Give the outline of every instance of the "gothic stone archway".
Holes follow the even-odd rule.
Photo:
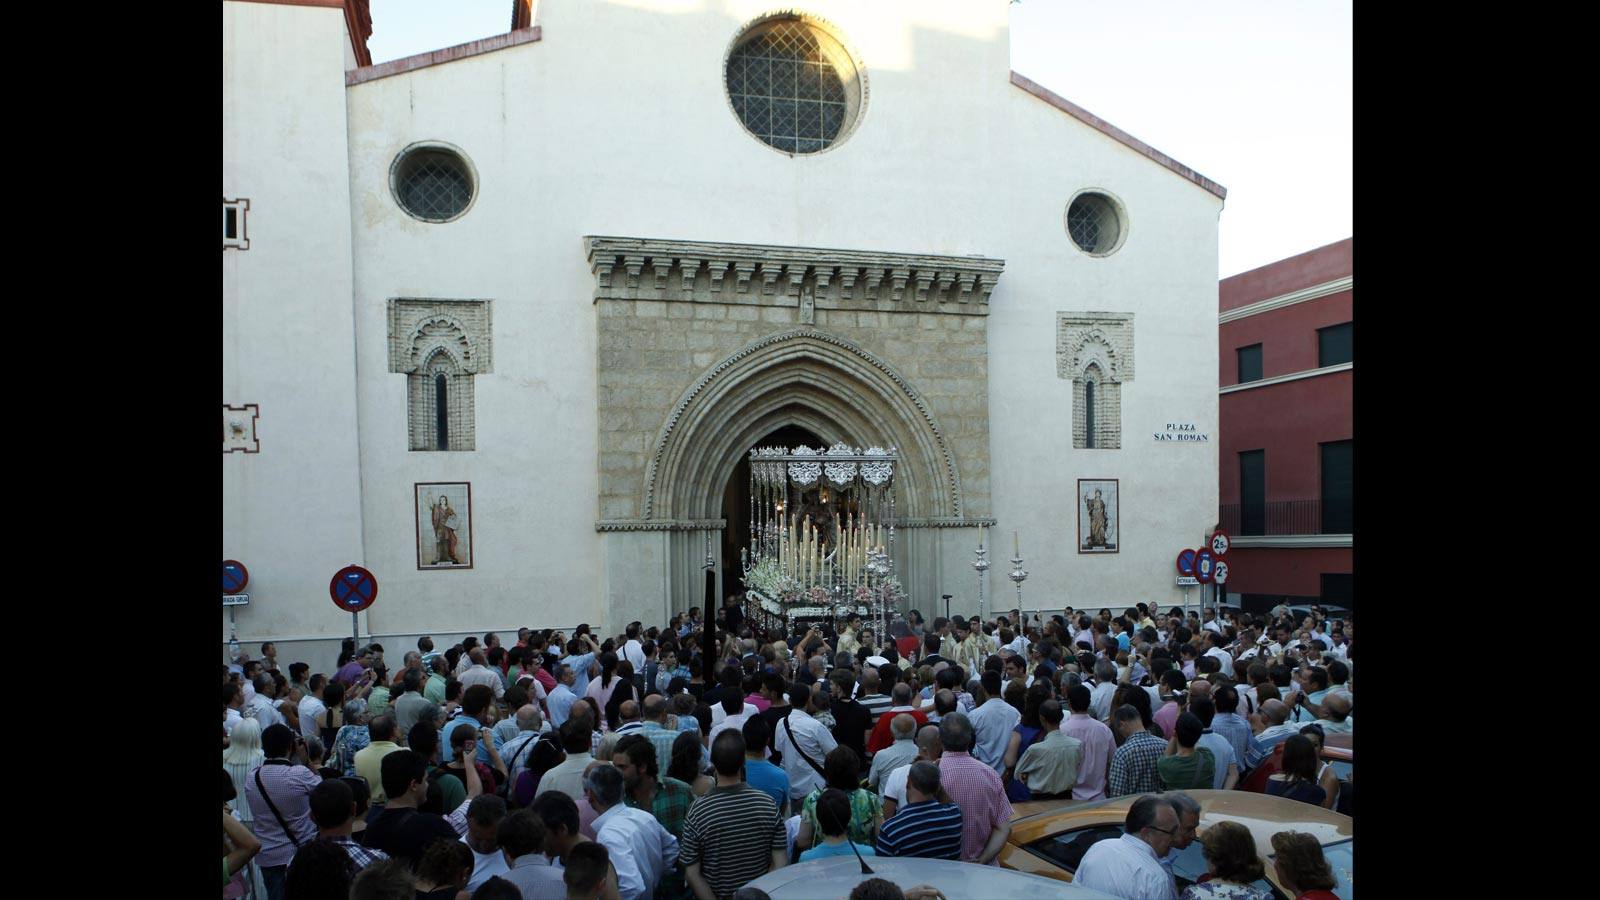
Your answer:
[[[701,603],[707,552],[722,566],[723,489],[732,470],[756,440],[788,424],[802,427],[828,441],[899,448],[897,569],[916,600],[929,606],[965,560],[958,555],[973,536],[956,532],[988,520],[987,301],[1004,262],[974,257],[946,257],[589,237],[590,262],[596,276],[600,506],[603,611],[610,622],[657,618]]]

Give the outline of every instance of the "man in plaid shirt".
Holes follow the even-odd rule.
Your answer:
[[[943,717],[938,725],[943,751],[938,761],[941,785],[962,812],[962,861],[993,865],[1009,835],[1013,812],[998,773],[992,767],[970,754],[976,739],[974,727],[966,715],[956,712]]]
[[[357,809],[354,793],[350,785],[342,779],[330,779],[324,781],[310,792],[310,816],[319,829],[319,837],[328,839],[344,848],[359,871],[376,862],[390,858],[385,852],[358,844],[351,837]]]
[[[1133,705],[1123,704],[1112,713],[1113,729],[1122,742],[1111,761],[1107,796],[1112,797],[1164,790],[1156,764],[1166,750],[1167,742],[1147,731],[1138,710]]]

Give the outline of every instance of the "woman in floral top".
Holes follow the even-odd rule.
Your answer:
[[[368,713],[366,701],[357,699],[344,703],[343,712],[346,723],[338,729],[330,753],[329,764],[339,769],[344,776],[355,776],[355,754],[370,745],[369,721],[371,717]]]
[[[1216,897],[1231,900],[1271,900],[1273,893],[1252,886],[1252,882],[1261,880],[1265,872],[1251,833],[1244,825],[1230,821],[1222,821],[1205,830],[1199,837],[1208,866],[1209,874],[1204,881],[1188,886],[1181,895],[1179,900],[1211,900]]]
[[[803,851],[813,846],[821,832],[817,818],[816,805],[823,791],[829,788],[839,789],[849,797],[851,809],[851,817],[848,838],[857,843],[872,844],[883,818],[879,798],[875,792],[861,788],[861,759],[850,747],[838,746],[824,758],[823,767],[826,783],[808,794],[804,801],[801,813],[802,818],[795,842],[795,851]]]

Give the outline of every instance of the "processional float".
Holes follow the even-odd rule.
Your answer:
[[[760,447],[750,450],[751,545],[741,551],[748,615],[769,627],[777,627],[789,635],[798,623],[822,621],[840,625],[851,613],[873,622],[880,643],[885,638],[889,621],[904,605],[905,594],[893,570],[896,448],[869,447],[863,450],[839,442],[825,451],[808,447]]]

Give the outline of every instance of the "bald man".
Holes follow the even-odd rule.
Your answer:
[[[619,725],[615,730],[617,734],[624,735],[640,731],[643,727],[640,704],[634,699],[623,700],[618,709]]]
[[[892,743],[877,752],[873,757],[868,778],[870,788],[875,791],[879,790],[885,778],[896,769],[909,764],[916,758],[918,751],[914,738],[919,722],[908,712],[898,712],[886,717],[889,721]]]
[[[1273,754],[1275,747],[1290,736],[1298,733],[1300,726],[1288,720],[1290,715],[1290,708],[1280,700],[1269,700],[1262,704],[1261,716],[1266,726],[1251,738],[1246,766],[1252,770]]]
[[[911,766],[907,764],[900,766],[883,779],[883,785],[880,799],[885,821],[893,816],[900,806],[905,805],[907,781]],[[922,761],[937,763],[942,755],[943,746],[938,724],[931,724],[920,727],[915,740],[917,752],[913,762]],[[940,797],[941,802],[948,802],[948,795]]]
[[[1353,733],[1353,720],[1349,717],[1354,704],[1346,694],[1330,694],[1323,699],[1322,708],[1325,714],[1315,722],[1327,733]]]

